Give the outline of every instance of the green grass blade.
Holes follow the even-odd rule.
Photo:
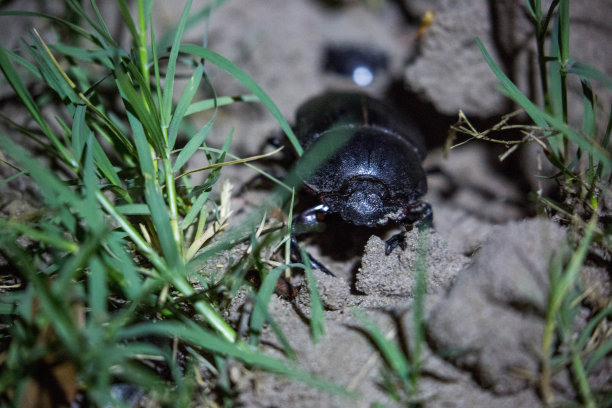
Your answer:
[[[539,10],[539,5],[536,5],[534,1],[532,0],[525,0],[525,4],[530,16],[531,16],[533,20],[539,20],[539,18],[537,14],[536,15],[536,10]]]
[[[180,170],[195,153],[201,148],[209,133],[213,125],[216,118],[216,110],[213,115],[205,125],[197,132],[191,137],[187,143],[181,150],[173,166],[173,172],[179,172]]]
[[[494,74],[502,84],[505,91],[509,97],[520,105],[537,125],[543,128],[548,128],[547,123],[542,111],[527,98],[505,74],[487,51],[480,39],[476,38],[476,42],[485,60]]]
[[[266,275],[258,291],[250,321],[251,337],[252,342],[255,343],[259,336],[264,325],[269,303],[276,287],[276,284],[281,274],[288,266],[286,265],[282,265],[275,268]]]
[[[123,20],[127,27],[133,39],[138,38],[139,34],[133,19],[132,18],[130,10],[126,0],[118,0],[119,10],[123,18]]]
[[[181,226],[183,230],[187,229],[194,221],[202,209],[204,205],[207,201],[211,190],[207,189],[200,194],[194,202],[182,221]]]
[[[55,294],[59,296],[70,291],[70,287],[74,284],[74,280],[78,279],[83,270],[88,264],[89,260],[98,252],[106,234],[105,230],[94,234],[90,234],[79,246],[79,249],[76,253],[65,259],[58,271],[58,276],[53,282],[52,288]]]
[[[555,19],[551,35],[552,37],[550,43],[550,51],[549,51],[551,59],[548,63],[548,85],[551,114],[556,117],[562,119],[563,115],[562,92],[561,65],[559,61],[559,31],[558,27],[559,23],[559,19]],[[562,138],[560,136],[554,138],[554,143],[550,142],[557,155],[559,154],[562,144]]]
[[[152,218],[162,250],[168,263],[171,268],[178,267],[181,263],[178,250],[174,240],[167,209],[162,193],[156,180],[157,176],[149,147],[144,130],[140,122],[130,114],[127,114],[132,127],[134,140],[138,154],[141,170],[145,183],[145,199],[150,210]]]
[[[567,67],[566,68],[566,72],[571,73],[578,75],[582,79],[587,79],[594,80],[600,82],[609,89],[612,89],[612,78],[611,78],[595,68],[589,65],[570,59]]]
[[[609,340],[600,345],[592,354],[589,358],[584,368],[588,371],[592,370],[604,357],[612,352],[612,339]]]
[[[162,85],[160,70],[159,65],[158,51],[158,47],[154,28],[153,17],[152,12],[148,17],[148,21],[150,29],[150,36],[153,65],[155,85],[155,89],[157,98],[158,106],[158,111],[162,112],[161,111],[161,106],[163,98],[162,91],[163,88]]]
[[[37,63],[44,81],[44,82],[56,92],[62,101],[70,102],[67,106],[69,109],[80,102],[78,95],[71,87],[57,67],[50,53],[50,49],[47,53],[48,48],[42,40],[35,31],[36,35],[32,35],[33,46],[28,46],[28,49]]]
[[[585,152],[589,153],[601,163],[606,174],[612,172],[612,159],[611,154],[594,140],[585,137],[574,130],[560,119],[553,117],[542,112],[545,116],[546,119],[552,127],[563,133],[568,139]]]
[[[325,315],[321,299],[318,290],[308,254],[304,249],[300,247],[301,256],[303,260],[310,297],[310,326],[311,336],[313,343],[317,342],[320,336],[324,335],[325,329]]]
[[[242,70],[233,63],[220,55],[208,49],[191,44],[181,45],[181,52],[202,58],[218,66],[227,72],[249,89],[266,107],[277,121],[288,137],[293,147],[300,156],[303,154],[303,150],[293,131],[288,123],[272,100],[256,82]]]
[[[573,254],[564,272],[557,282],[549,295],[549,308],[554,311],[558,311],[564,298],[570,290],[575,284],[578,274],[586,256],[596,225],[597,218],[593,217],[587,225],[584,236],[581,240],[577,249]]]
[[[127,215],[151,215],[149,207],[145,204],[126,204],[124,205],[120,205],[116,207],[117,211],[122,214]]]
[[[0,228],[11,230],[29,237],[36,241],[44,243],[59,250],[73,253],[78,250],[78,244],[72,241],[67,240],[58,235],[52,234],[46,231],[33,228],[21,222],[17,222],[6,220],[0,217]]]
[[[223,4],[228,0],[213,0],[211,4],[205,6],[199,10],[190,14],[185,25],[185,30],[187,30],[200,22],[204,19],[208,17],[214,10]],[[176,27],[172,29],[167,31],[160,39],[157,44],[157,48],[161,53],[172,44],[172,40],[176,37],[176,33],[179,27]]]
[[[576,343],[577,349],[584,349],[592,335],[593,332],[600,322],[609,317],[612,316],[612,306],[611,306],[601,311],[594,317],[590,319],[588,323],[582,331],[581,335]]]
[[[21,147],[5,136],[0,134],[0,145],[2,149],[17,161],[26,170],[36,183],[47,204],[53,208],[59,208],[65,203],[78,203],[81,199],[74,192],[58,179],[56,175],[43,166],[39,161],[34,159]]]
[[[0,68],[12,88],[19,98],[24,104],[29,113],[31,118],[37,123],[44,134],[50,139],[54,146],[60,152],[62,159],[73,166],[77,164],[63,144],[57,138],[51,128],[43,117],[33,98],[25,86],[20,79],[14,68],[10,62],[5,48],[0,46]]]
[[[408,383],[408,376],[411,370],[410,364],[398,346],[393,341],[386,338],[384,333],[380,329],[364,312],[358,309],[354,309],[354,313],[360,321],[385,360],[389,366],[393,371],[404,383]]]
[[[88,295],[89,299],[88,304],[91,309],[93,319],[98,322],[105,318],[107,310],[106,303],[109,292],[106,279],[106,271],[104,266],[100,261],[98,257],[92,257],[89,262],[88,285]]]
[[[15,242],[13,237],[6,234],[0,234],[0,243],[7,253],[11,253],[11,259],[22,273],[32,287],[39,305],[39,311],[46,318],[41,320],[52,326],[61,341],[71,354],[77,354],[79,350],[78,338],[76,328],[65,302],[65,292],[58,296],[52,291],[45,275],[37,272],[37,268],[30,263],[32,258],[21,249]]]
[[[24,17],[39,17],[44,18],[67,27],[74,32],[83,37],[90,40],[94,41],[94,37],[86,30],[80,26],[62,18],[55,16],[38,12],[26,11],[0,11],[0,16],[11,17],[17,16]]]
[[[612,171],[612,159],[609,152],[602,148],[596,141],[588,139],[579,134],[560,119],[552,116],[543,111],[529,100],[503,72],[488,53],[484,47],[481,41],[477,39],[478,45],[486,61],[494,73],[502,83],[505,94],[520,105],[538,126],[544,129],[551,127],[562,133],[571,141],[584,151],[591,154],[602,163],[606,173]]]
[[[280,327],[268,312],[268,306],[271,298],[276,288],[276,284],[283,270],[289,267],[300,267],[296,264],[287,264],[276,268],[268,273],[259,289],[255,300],[254,309],[251,317],[250,324],[251,333],[250,342],[254,346],[258,344],[261,333],[264,323],[268,323],[272,330],[283,347],[284,352],[287,357],[293,360],[297,357],[294,350]]]
[[[93,152],[95,161],[98,169],[102,174],[110,183],[119,188],[123,190],[122,184],[118,174],[103,148],[97,140],[93,138]],[[127,194],[122,194],[122,197],[130,202],[131,197]]]
[[[32,75],[33,79],[40,81],[42,80],[42,75],[41,77],[40,72],[34,64],[17,54],[9,50],[5,49],[2,51],[5,52],[8,58],[17,64],[25,68],[28,74]]]
[[[164,81],[163,94],[161,108],[162,123],[164,127],[168,127],[170,123],[172,111],[172,98],[173,98],[176,63],[180,48],[185,26],[191,5],[191,0],[188,0],[185,5],[183,12],[178,24],[170,54],[166,71],[166,75]]]
[[[185,111],[185,116],[211,109],[217,107],[225,106],[232,104],[236,102],[261,102],[255,95],[251,94],[243,94],[245,95],[231,96],[223,96],[215,98],[212,98],[196,102],[190,105],[186,112]]]
[[[94,29],[95,33],[93,36],[100,45],[104,48],[108,46],[114,48],[118,48],[118,47],[111,34],[110,34],[106,25],[100,16],[94,1],[91,2],[94,12],[97,13],[97,17],[100,24],[99,24],[88,14],[77,0],[67,0],[67,3],[78,16],[84,20]]]
[[[129,300],[136,300],[144,290],[144,285],[142,280],[136,269],[136,266],[131,256],[127,253],[126,249],[127,245],[121,238],[110,234],[106,242],[107,250],[103,256],[103,260],[109,270],[113,270],[121,275],[120,284],[121,289],[126,295]]]
[[[570,17],[569,4],[569,0],[560,0],[559,5],[559,32],[560,34],[558,39],[559,43],[559,61],[561,66],[565,66],[569,58],[569,43]]]
[[[328,380],[308,374],[280,360],[267,356],[260,352],[251,349],[243,343],[237,344],[228,342],[191,322],[184,324],[176,324],[169,322],[157,322],[138,324],[122,330],[120,338],[130,338],[134,337],[156,335],[176,337],[197,347],[219,354],[232,356],[248,364],[303,382],[308,385],[316,387],[324,391],[349,397],[353,396],[343,388]]]
[[[98,8],[96,0],[90,0],[91,7],[94,13],[97,20],[97,23],[95,27],[99,27],[97,29],[98,33],[103,36],[110,45],[116,45],[112,35],[109,30],[104,19],[103,18]],[[119,48],[115,46],[114,48]],[[70,0],[73,1],[75,0]]]
[[[159,154],[164,151],[166,143],[161,128],[161,124],[149,89],[138,69],[131,61],[124,60],[119,68],[116,72],[117,83],[126,103],[127,107],[133,111],[134,115],[133,119],[140,121],[145,132],[148,143],[152,145]],[[136,89],[134,85],[130,80],[130,76],[136,81],[140,94]]]
[[[204,65],[199,63],[187,84],[172,116],[168,133],[168,145],[169,149],[173,149],[177,136],[180,124],[189,106],[199,87],[202,77],[204,74]]]
[[[64,45],[65,44],[57,43],[49,46],[50,50],[54,51],[63,55],[69,57],[82,61],[98,64],[100,63],[105,67],[111,71],[114,67],[114,63],[113,61],[117,53],[117,50],[109,49],[93,49],[93,50],[80,47]],[[75,66],[70,68],[76,68]]]
[[[105,223],[102,218],[100,209],[97,202],[97,195],[99,191],[98,181],[93,155],[94,146],[93,141],[93,134],[90,132],[88,136],[83,171],[84,199],[80,202],[76,203],[75,206],[86,223],[88,228],[95,234],[99,234],[106,229]]]
[[[581,82],[583,93],[583,111],[582,130],[582,134],[590,138],[594,138],[595,134],[596,120],[596,106],[595,95],[592,88],[591,83],[587,80],[582,80]]]
[[[86,105],[77,105],[73,117],[73,122],[71,135],[72,149],[72,154],[77,162],[80,162],[85,146],[86,141],[91,133],[87,126],[85,122]]]

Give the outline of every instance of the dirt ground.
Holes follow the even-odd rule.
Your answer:
[[[535,217],[534,205],[527,200],[528,191],[550,188],[534,178],[538,149],[525,149],[501,164],[496,157],[504,150],[480,143],[467,144],[444,157],[442,144],[460,108],[484,127],[512,108],[496,88],[496,82],[472,40],[478,35],[521,85],[528,84],[526,63],[529,46],[519,47],[511,62],[508,53],[510,46],[526,40],[523,34],[512,37],[512,31],[526,26],[515,10],[511,22],[500,23],[500,15],[519,5],[514,2],[467,1],[405,2],[403,8],[389,1],[371,8],[355,1],[333,8],[314,1],[274,1],[263,3],[233,0],[219,8],[210,19],[209,46],[235,61],[260,83],[290,119],[299,105],[309,97],[330,89],[359,89],[350,78],[323,72],[324,49],[331,44],[368,46],[384,51],[389,57],[388,68],[375,76],[373,83],[361,90],[391,101],[420,124],[431,152],[424,165],[429,170],[427,199],[434,211],[434,229],[427,238],[426,346],[419,394],[415,398],[429,407],[509,407],[542,405],[537,389],[540,351],[548,287],[548,262],[564,250],[566,231],[549,220]],[[308,239],[308,250],[336,274],[335,278],[316,272],[325,310],[326,335],[313,345],[308,326],[309,294],[301,276],[295,276],[292,282],[299,292],[293,301],[274,296],[269,311],[298,353],[299,366],[356,393],[353,400],[331,395],[271,374],[249,371],[237,376],[238,400],[246,406],[368,407],[377,401],[387,406],[396,405],[382,387],[383,361],[362,329],[354,308],[366,311],[385,334],[405,350],[410,350],[413,334],[412,307],[418,239],[416,230],[408,234],[408,249],[385,256],[382,237],[344,225],[333,224],[321,235]],[[268,115],[249,105],[232,107],[219,133],[220,137],[234,127],[237,155],[252,155],[277,127]],[[556,397],[561,401],[575,398],[567,372],[560,372],[554,379]],[[236,297],[226,315],[237,325],[250,300],[244,295]],[[240,93],[240,87],[212,70],[219,94]],[[271,354],[279,354],[280,343],[269,328],[262,335],[262,342]],[[236,197],[237,208],[257,206],[260,195]],[[226,174],[238,185],[244,182],[244,171],[237,167]],[[601,367],[599,384],[610,384],[612,374],[608,368]],[[435,11],[434,21],[426,29],[419,20],[428,11]],[[608,31],[582,33],[575,34],[603,40]],[[605,68],[609,61],[595,58]],[[589,54],[584,46],[578,52]]]
[[[208,47],[236,63],[254,78],[292,122],[297,107],[309,97],[330,89],[360,90],[389,101],[421,126],[430,152],[423,166],[429,171],[427,200],[433,207],[434,227],[420,244],[417,230],[407,233],[407,248],[384,255],[384,237],[344,225],[330,225],[326,233],[306,240],[309,252],[323,262],[337,277],[315,272],[325,311],[325,335],[313,345],[308,327],[310,300],[303,276],[293,276],[296,298],[289,300],[273,295],[269,311],[297,353],[298,366],[353,391],[353,399],[325,393],[286,378],[237,367],[233,380],[239,392],[237,401],[247,407],[369,407],[378,402],[390,407],[398,405],[382,387],[384,362],[364,331],[355,310],[362,310],[405,352],[414,344],[412,309],[418,246],[426,247],[427,293],[425,301],[426,337],[419,394],[414,397],[428,407],[530,407],[543,405],[536,387],[548,286],[548,263],[553,257],[562,255],[566,247],[566,230],[549,220],[537,217],[527,192],[552,188],[535,177],[539,160],[537,148],[522,149],[501,164],[497,157],[504,149],[475,141],[453,150],[445,158],[443,144],[460,108],[480,126],[490,126],[513,107],[498,92],[496,79],[483,61],[473,39],[478,36],[521,86],[528,86],[532,46],[526,42],[526,23],[520,11],[523,1],[452,0],[375,2],[337,1],[334,6],[315,0],[229,0],[214,11],[208,24],[188,31],[186,40],[201,43],[205,37]],[[243,157],[259,154],[267,137],[278,133],[278,125],[260,105],[244,103],[221,109],[213,133],[206,142],[219,147],[231,129],[235,132],[231,153]],[[609,41],[612,1],[602,1],[598,12],[574,8],[577,29],[571,34],[578,44],[599,44],[575,47],[576,57],[612,73],[612,45]],[[358,87],[350,78],[323,71],[325,48],[330,45],[367,46],[387,54],[388,64],[367,87]],[[207,70],[219,96],[245,93],[244,87],[212,65]],[[155,3],[160,25],[176,22],[184,1],[160,2]],[[560,371],[554,380],[554,390],[559,402],[575,398],[568,373]],[[245,291],[234,298],[225,316],[237,326],[250,301]],[[261,193],[247,192],[234,197],[232,208],[238,214],[261,204]],[[230,166],[222,173],[236,186],[243,185],[255,175],[241,166]],[[262,334],[263,348],[272,355],[282,356],[278,339],[269,327]],[[612,362],[597,370],[593,385],[612,388]],[[594,271],[604,296],[610,296],[609,275]],[[433,12],[433,21],[427,26],[420,21],[427,12]],[[583,113],[579,107],[573,121]],[[194,2],[194,10],[205,3]],[[610,98],[605,92],[601,104]]]

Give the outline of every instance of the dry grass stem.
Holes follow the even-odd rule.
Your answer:
[[[532,126],[517,124],[507,124],[511,119],[525,112],[521,109],[502,116],[499,122],[488,129],[480,132],[474,127],[462,110],[458,111],[458,121],[450,127],[448,137],[445,146],[445,154],[447,155],[450,150],[463,145],[475,139],[482,140],[505,145],[509,149],[498,157],[502,161],[515,151],[519,145],[532,141],[534,141],[542,146],[546,150],[546,146],[542,140],[549,135],[544,135],[540,136],[535,133],[544,131],[536,126]],[[519,129],[523,137],[519,140],[505,140],[493,138],[488,135],[494,132],[512,130]],[[467,140],[452,145],[458,134],[463,134],[468,136]]]
[[[220,201],[219,218],[211,224],[208,227],[192,244],[189,248],[186,254],[186,259],[188,260],[192,259],[200,248],[208,241],[227,226],[227,222],[232,212],[230,208],[231,191],[233,186],[229,180],[225,180],[222,186],[221,196]]]

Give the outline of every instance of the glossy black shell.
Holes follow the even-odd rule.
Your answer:
[[[426,148],[420,132],[410,121],[383,102],[361,93],[351,93],[333,92],[314,97],[303,104],[298,110],[296,116],[296,134],[305,150],[304,159],[312,152],[315,143],[344,136],[349,140],[334,153],[330,159],[312,173],[303,177],[304,185],[334,212],[341,214],[342,218],[357,225],[375,226],[384,225],[389,221],[402,221],[420,201],[419,200],[427,191],[426,177],[421,165],[426,153]]]

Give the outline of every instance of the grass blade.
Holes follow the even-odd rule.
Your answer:
[[[190,105],[185,113],[185,116],[191,115],[200,112],[214,108],[228,105],[232,104],[236,102],[261,102],[255,95],[251,94],[243,94],[245,95],[231,96],[223,96],[215,98],[212,98],[196,102]]]
[[[156,152],[160,153],[164,151],[166,143],[162,133],[160,120],[155,109],[155,105],[149,89],[142,76],[133,62],[124,60],[121,64],[121,66],[116,72],[117,83],[124,98],[127,108],[135,113],[131,120],[137,120],[141,122],[148,142],[155,148]],[[130,75],[135,81],[140,91],[140,94],[130,79]]]
[[[187,162],[198,150],[202,145],[206,139],[211,130],[213,125],[216,118],[216,110],[210,120],[195,134],[191,137],[187,143],[183,148],[179,154],[173,166],[173,172],[178,172]]]
[[[559,61],[561,66],[565,66],[569,58],[569,45],[570,47],[569,39],[570,21],[569,0],[560,0],[559,5],[559,39],[558,37],[559,45]]]
[[[365,313],[358,309],[354,309],[354,313],[364,326],[365,329],[389,366],[398,377],[406,384],[408,384],[408,376],[411,370],[410,364],[409,363],[400,349],[394,342],[386,338],[384,334],[380,329]]]
[[[586,79],[594,80],[600,82],[609,89],[612,89],[612,78],[611,78],[595,68],[589,65],[570,59],[567,67],[566,68],[566,72],[575,74],[579,76],[581,80]]]
[[[191,5],[191,0],[188,0],[185,5],[183,12],[178,24],[168,62],[164,84],[162,103],[160,109],[164,128],[168,127],[171,120],[172,106],[172,102],[174,87],[174,79],[177,59],[185,26]]]
[[[106,272],[104,267],[98,257],[92,257],[89,263],[88,286],[88,291],[89,299],[88,304],[91,309],[92,315],[92,320],[100,322],[106,317],[107,308],[106,307],[106,301],[109,293],[106,278]]]
[[[119,338],[127,338],[158,335],[167,336],[174,336],[193,345],[218,354],[232,356],[248,364],[301,381],[308,385],[316,387],[324,391],[346,396],[353,396],[343,388],[328,380],[313,376],[281,361],[252,350],[243,343],[236,344],[225,341],[192,322],[186,322],[182,324],[177,324],[170,322],[155,322],[138,324],[122,330]]]
[[[513,100],[526,110],[526,112],[537,125],[543,128],[547,128],[548,127],[546,119],[542,111],[526,97],[510,79],[509,79],[487,51],[480,39],[476,38],[476,42],[485,60],[498,79],[502,84],[506,94]]]
[[[301,246],[300,248],[301,256],[304,263],[304,267],[310,296],[310,323],[311,335],[313,343],[317,342],[320,336],[324,335],[325,329],[325,315],[321,299],[318,290],[308,254]]]
[[[0,11],[0,16],[4,16],[9,17],[13,16],[28,17],[39,17],[47,19],[53,22],[58,23],[68,28],[79,35],[83,37],[92,41],[95,41],[95,37],[93,36],[87,31],[81,27],[67,20],[51,15],[38,12],[28,11]]]
[[[126,0],[119,0],[117,1],[119,8],[119,10],[123,18],[123,20],[129,30],[131,35],[134,39],[138,38],[138,31],[135,24],[133,20],[128,6]]]
[[[505,94],[520,105],[537,125],[543,129],[547,129],[551,127],[564,134],[568,139],[574,143],[581,149],[591,154],[602,163],[605,173],[612,171],[612,159],[609,152],[602,148],[596,141],[586,138],[579,134],[570,127],[561,119],[549,115],[530,101],[503,72],[488,53],[479,39],[476,40],[486,61],[494,73],[502,83]]]
[[[189,106],[199,87],[202,77],[204,74],[204,65],[199,64],[192,75],[184,90],[172,116],[168,133],[168,145],[169,149],[172,149],[175,143],[179,129],[179,125],[184,117]]]
[[[598,347],[589,358],[585,367],[586,370],[589,371],[593,369],[601,360],[604,357],[612,352],[612,338]]]
[[[141,170],[145,184],[145,199],[149,207],[159,242],[167,262],[171,268],[179,267],[181,263],[179,252],[175,243],[168,213],[161,191],[157,182],[157,173],[151,155],[149,144],[148,145],[143,127],[139,121],[129,113],[128,115],[129,120],[132,127],[134,140],[138,154]]]
[[[90,129],[88,129],[85,121],[86,105],[78,105],[75,110],[73,117],[73,122],[71,135],[72,147],[72,153],[76,161],[80,162],[83,151],[85,147],[85,143],[91,133]]]
[[[19,98],[24,104],[29,113],[31,118],[37,123],[44,134],[50,139],[54,146],[60,153],[64,161],[74,166],[76,163],[68,151],[56,137],[50,126],[47,124],[33,98],[22,82],[19,76],[10,62],[5,48],[0,45],[0,68],[12,88]]]
[[[266,275],[258,291],[250,321],[251,337],[252,343],[255,343],[259,336],[264,325],[269,303],[276,286],[276,284],[283,270],[284,270],[289,266],[285,265],[280,266],[275,268]]]
[[[59,250],[73,253],[78,250],[78,244],[72,241],[67,240],[45,231],[32,228],[21,222],[16,222],[10,221],[0,218],[0,228],[7,230],[11,230],[15,232],[29,237],[36,241],[44,243]]]

